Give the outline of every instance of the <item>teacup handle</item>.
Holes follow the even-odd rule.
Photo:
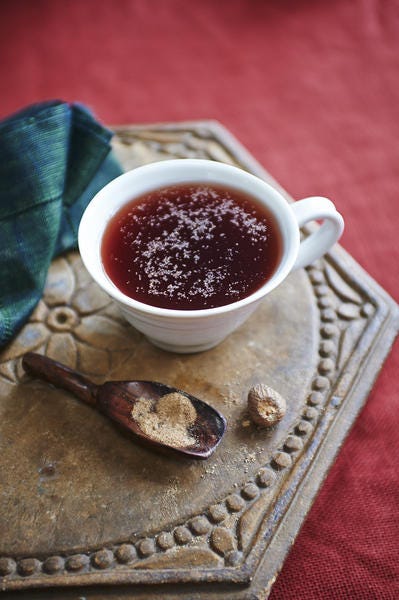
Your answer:
[[[301,227],[310,221],[317,219],[323,219],[324,221],[320,228],[311,234],[301,242],[297,258],[293,270],[307,266],[322,256],[335,244],[342,234],[344,227],[344,222],[342,216],[336,209],[334,205],[329,199],[322,197],[309,197],[294,203],[290,205],[298,222],[298,226]]]

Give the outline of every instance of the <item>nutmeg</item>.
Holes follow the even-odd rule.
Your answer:
[[[270,427],[276,424],[284,417],[286,410],[286,403],[284,398],[276,391],[267,385],[260,383],[250,389],[248,395],[248,406],[249,414],[254,423],[263,427]]]

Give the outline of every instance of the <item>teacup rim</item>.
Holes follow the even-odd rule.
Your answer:
[[[153,162],[128,170],[108,183],[96,193],[85,209],[80,222],[78,232],[78,245],[82,261],[94,281],[112,298],[128,310],[134,310],[155,317],[162,318],[195,319],[211,316],[224,315],[250,305],[261,300],[270,292],[281,283],[290,272],[295,262],[300,241],[299,232],[296,219],[288,203],[281,193],[266,181],[234,165],[206,159],[186,158],[188,159],[169,159]],[[212,308],[198,309],[175,309],[163,308],[144,303],[127,296],[114,284],[107,274],[102,263],[100,255],[92,249],[88,252],[89,235],[93,234],[93,218],[98,207],[108,195],[124,181],[128,182],[133,179],[159,169],[199,167],[203,167],[211,169],[215,172],[232,174],[264,188],[271,197],[277,201],[277,205],[285,211],[290,229],[290,248],[284,252],[276,271],[260,288],[248,296],[238,301]],[[101,244],[101,240],[107,224],[114,214],[124,203],[123,201],[115,210],[110,210],[106,223],[102,225],[97,245]],[[163,184],[158,182],[148,188],[148,190],[161,188]],[[254,196],[258,201],[262,202],[262,198],[246,189],[247,194]],[[193,178],[191,183],[202,183],[200,179]],[[271,212],[276,216],[274,205]],[[239,187],[232,183],[230,187]],[[276,217],[280,225],[280,217]],[[136,195],[131,194],[130,200]]]

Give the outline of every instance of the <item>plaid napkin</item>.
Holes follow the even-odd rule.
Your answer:
[[[79,221],[87,204],[99,189],[123,172],[110,151],[110,141],[112,133],[100,125],[83,105],[54,101],[33,105],[0,122],[0,346],[5,345],[22,326],[41,297],[50,263],[53,257],[76,245]]]

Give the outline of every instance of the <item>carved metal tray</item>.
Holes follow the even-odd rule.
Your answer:
[[[89,278],[77,253],[69,253],[53,262],[43,298],[26,326],[0,356],[0,588],[13,598],[19,589],[18,598],[77,598],[77,585],[83,598],[245,599],[266,598],[327,471],[365,399],[399,328],[398,305],[338,246],[330,254],[309,269],[294,273],[264,301],[256,313],[219,347],[201,354],[182,356],[157,350],[122,320],[114,306]],[[210,402],[227,416],[229,430],[215,454],[206,462],[162,456],[134,444],[102,417],[67,394],[25,377],[20,362],[23,352],[33,349],[72,365],[98,382],[108,379],[155,379],[174,385]],[[214,122],[189,123],[117,128],[114,147],[126,170],[153,160],[175,157],[205,157],[238,165],[279,186],[221,125]],[[285,396],[289,411],[279,426],[267,433],[252,426],[246,413],[246,394],[252,384],[264,381]],[[58,587],[58,591],[32,589]]]

